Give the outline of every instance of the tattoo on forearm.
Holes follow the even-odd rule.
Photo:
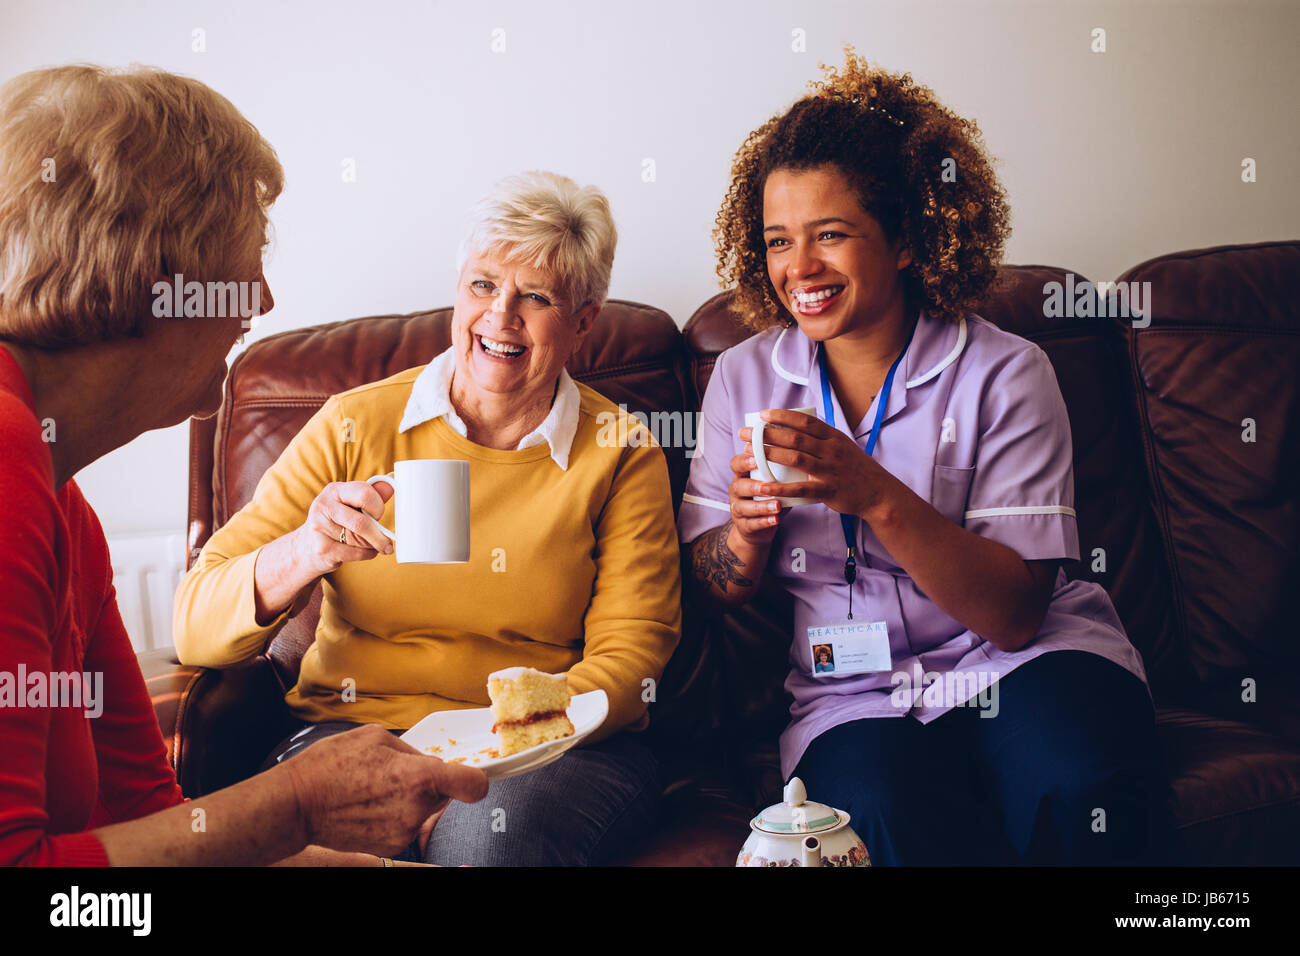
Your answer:
[[[753,581],[739,573],[744,563],[728,546],[727,541],[733,521],[729,518],[723,525],[704,534],[696,542],[692,550],[692,570],[697,580],[712,584],[724,595],[731,583],[743,588],[752,586]]]

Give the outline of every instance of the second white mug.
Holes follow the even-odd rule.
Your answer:
[[[753,429],[751,440],[757,467],[750,472],[750,477],[756,481],[784,483],[807,481],[809,477],[807,473],[795,467],[774,462],[769,462],[763,444],[764,431],[767,424],[760,417],[760,412],[746,413],[745,424]],[[804,505],[817,503],[817,499],[781,497],[777,499],[786,507]],[[813,416],[818,413],[815,407],[802,407],[789,410]],[[756,496],[754,500],[769,500],[769,496]]]
[[[427,564],[464,563],[469,560],[469,462],[464,460],[417,459],[396,461],[393,475],[377,475],[366,480],[371,484],[387,482],[394,488],[395,534],[380,524],[381,529],[395,544],[396,562]]]

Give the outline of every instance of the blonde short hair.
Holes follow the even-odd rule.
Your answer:
[[[460,247],[456,270],[460,272],[471,254],[501,251],[509,258],[555,275],[565,284],[574,311],[590,303],[602,306],[607,297],[618,234],[605,195],[594,186],[581,187],[571,179],[551,172],[533,171],[503,179],[472,210],[469,232]]]
[[[283,189],[283,171],[273,149],[228,100],[200,82],[152,68],[136,67],[116,72],[91,64],[35,70],[12,79],[0,89],[0,339],[43,348],[86,344],[140,334],[142,321],[150,314],[152,284],[180,273],[199,281],[257,280],[268,227],[267,209]]]

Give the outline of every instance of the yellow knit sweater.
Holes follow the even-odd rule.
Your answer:
[[[452,458],[470,461],[471,532],[468,564],[399,566],[392,555],[344,565],[323,579],[323,605],[314,643],[303,657],[299,681],[285,697],[293,713],[309,721],[345,720],[403,730],[433,711],[487,706],[487,674],[517,664],[566,675],[574,694],[604,688],[611,704],[606,724],[587,741],[596,742],[621,729],[646,727],[652,691],[680,637],[680,571],[665,455],[641,425],[593,390],[580,384],[581,410],[567,471],[556,466],[545,443],[523,450],[497,450],[475,445],[438,418],[399,434],[397,427],[420,367],[330,398],[262,477],[251,502],[214,533],[176,594],[174,629],[177,652],[183,663],[220,668],[259,655],[286,620],[306,605],[311,589],[304,589],[285,613],[265,627],[257,625],[254,607],[254,567],[261,546],[300,527],[315,496],[331,481],[365,480],[404,459]],[[641,431],[645,437],[621,447],[598,438]],[[392,499],[382,521],[393,528]]]

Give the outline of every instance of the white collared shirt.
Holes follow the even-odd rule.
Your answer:
[[[455,367],[454,348],[450,347],[428,364],[416,378],[399,427],[400,434],[425,422],[444,417],[451,428],[463,437],[468,437],[467,427],[456,412],[450,397],[450,388]],[[569,456],[578,425],[581,398],[577,386],[565,369],[561,369],[555,397],[548,415],[536,428],[522,439],[515,450],[521,450],[544,443],[549,445],[552,459],[561,469],[567,471]]]

